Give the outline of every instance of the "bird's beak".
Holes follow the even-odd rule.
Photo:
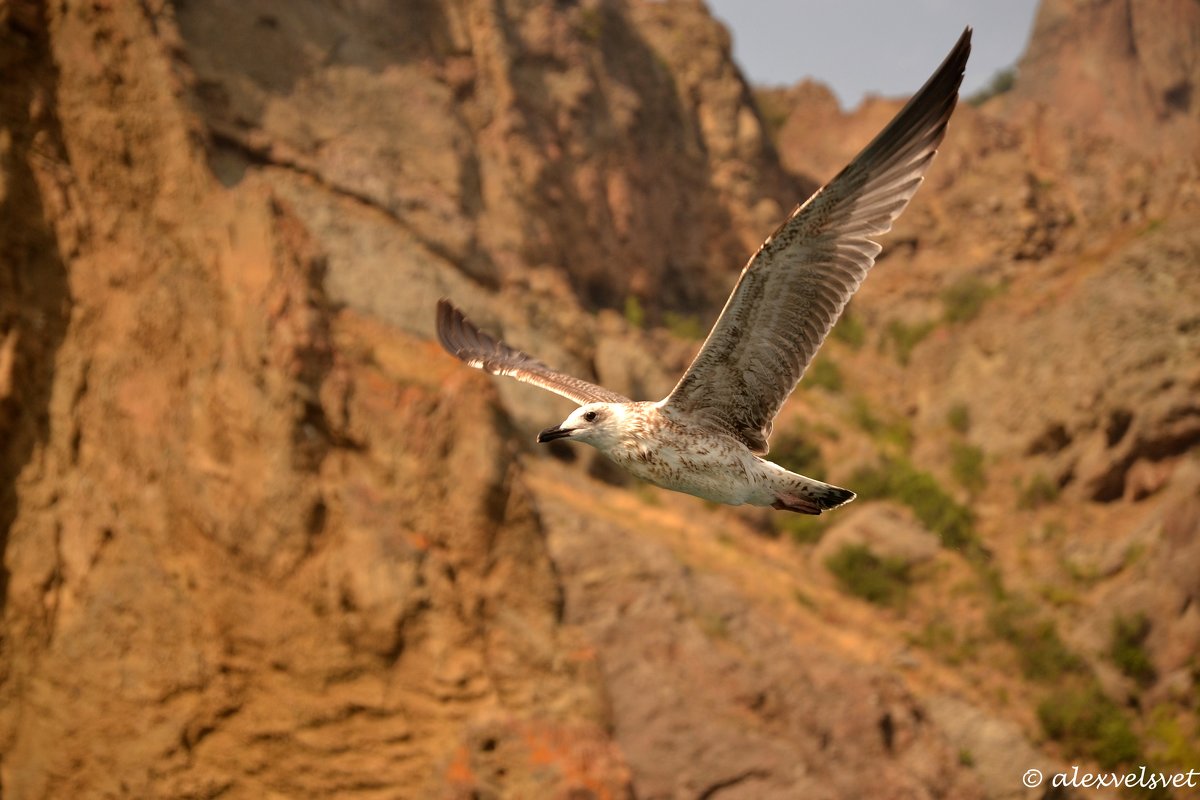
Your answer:
[[[565,429],[559,426],[555,426],[544,430],[537,435],[537,443],[547,443],[558,439],[570,437],[575,430],[570,428]]]

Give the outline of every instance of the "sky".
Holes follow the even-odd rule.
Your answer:
[[[710,10],[732,31],[734,56],[749,81],[762,85],[788,85],[810,76],[830,86],[845,109],[855,108],[865,93],[901,97],[915,92],[946,55],[966,25],[974,26],[973,49],[963,86],[964,97],[985,86],[997,71],[1013,65],[1026,47],[1038,0],[760,0],[707,0]]]

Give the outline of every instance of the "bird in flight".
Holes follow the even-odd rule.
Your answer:
[[[939,68],[894,118],[837,176],[797,207],[748,261],[712,330],[681,379],[664,400],[638,403],[610,390],[559,372],[479,330],[445,298],[437,304],[437,333],[443,348],[470,366],[538,386],[573,400],[580,406],[561,423],[540,432],[536,441],[572,440],[590,444],[630,472],[661,487],[732,505],[749,504],[814,515],[852,501],[854,492],[793,473],[765,459],[773,420],[882,249],[874,238],[888,231],[915,193],[942,140],[955,105],[970,50],[971,30],[968,26]]]

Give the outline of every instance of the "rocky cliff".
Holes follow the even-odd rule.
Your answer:
[[[942,154],[844,323],[778,424],[773,453],[861,491],[857,506],[811,525],[634,486],[584,454],[533,449],[531,433],[566,414],[564,401],[465,369],[430,342],[435,299],[451,295],[480,323],[551,362],[636,396],[661,396],[695,347],[747,255],[814,182],[827,179],[899,106],[881,99],[845,115],[815,86],[755,97],[730,59],[728,35],[700,3],[266,2],[16,2],[0,8],[0,610],[0,794],[6,797],[904,798],[1043,797],[1020,787],[1023,770],[1061,765],[1195,767],[1200,639],[1200,465],[1197,178],[1194,2],[1045,3],[1013,91],[957,113]]]

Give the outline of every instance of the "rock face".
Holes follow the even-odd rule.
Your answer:
[[[863,547],[879,559],[892,559],[909,566],[929,561],[936,557],[940,546],[938,538],[912,519],[907,509],[884,503],[875,503],[852,509],[826,532],[813,552],[813,558],[820,563],[824,563],[839,551],[847,547]]]
[[[527,280],[529,269],[553,269],[586,306],[622,307],[627,297],[656,298],[651,309],[710,307],[722,301],[731,266],[744,258],[753,236],[738,235],[751,224],[770,225],[793,196],[729,57],[728,34],[698,6],[638,4],[626,11],[609,3],[547,4],[413,3],[346,8],[305,1],[281,16],[270,2],[182,4],[177,11],[179,45],[194,77],[199,109],[215,140],[214,171],[228,184],[260,171],[330,246],[332,295],[394,323],[427,335],[429,300],[468,281],[492,289]],[[697,233],[685,241],[664,238],[661,233],[685,225]]]
[[[0,14],[0,534],[0,796],[11,797],[713,798],[1022,796],[1013,775],[1078,755],[1042,738],[1033,713],[1042,688],[1013,676],[1012,653],[987,639],[988,610],[963,556],[935,546],[934,515],[863,500],[815,548],[761,535],[779,520],[593,479],[597,467],[531,452],[531,432],[564,416],[562,400],[467,370],[430,343],[434,300],[450,294],[479,322],[548,361],[642,398],[663,395],[695,346],[686,330],[711,320],[745,258],[814,181],[829,178],[898,106],[884,99],[844,116],[814,84],[788,91],[776,143],[729,55],[729,36],[699,3],[263,2],[12,2]],[[976,447],[991,477],[950,493],[972,508],[993,561],[986,576],[1037,598],[1066,583],[1074,594],[1054,614],[1110,695],[1142,700],[1146,757],[1172,764],[1151,734],[1195,731],[1196,515],[1199,374],[1195,153],[1186,156],[1196,49],[1178,49],[1196,8],[1181,0],[1149,14],[1140,4],[1046,4],[1014,92],[957,114],[943,154],[853,310],[873,346],[831,340],[828,351],[856,393],[804,392],[799,400],[836,482],[902,441],[906,457],[944,478],[953,448]],[[857,542],[922,563],[904,610],[878,609],[844,595],[823,567],[822,549]],[[1108,663],[1110,623],[1132,609],[1153,621],[1142,644],[1156,671],[1149,685]],[[1116,45],[1135,54],[1103,65],[1103,80],[1125,80],[1096,131],[1077,124],[1089,107],[1057,100]],[[938,315],[965,273],[985,289],[982,310],[954,312],[898,362],[888,332]],[[1147,155],[1129,144],[1149,131],[1175,144]],[[1054,499],[1018,496],[1036,474],[1052,483]]]
[[[597,649],[611,697],[615,736],[629,759],[639,797],[826,798],[869,796],[882,784],[894,797],[984,797],[978,779],[961,768],[954,742],[927,720],[924,707],[894,674],[855,662],[833,647],[797,640],[798,628],[786,608],[767,611],[745,587],[746,573],[715,574],[702,546],[683,564],[667,542],[648,540],[626,519],[607,514],[581,517],[578,497],[559,495],[542,504],[553,556],[567,587],[567,622],[580,625]]]
[[[629,771],[608,736],[602,684],[579,639],[560,622],[561,594],[532,503],[506,440],[504,419],[487,382],[437,357],[435,346],[333,305],[325,290],[328,256],[285,198],[253,175],[226,189],[210,173],[200,126],[178,72],[171,9],[83,4],[44,9],[32,4],[15,6],[4,27],[6,73],[24,75],[5,89],[4,296],[4,627],[0,780],[10,797],[117,796],[458,796],[502,787],[509,795],[626,797]]]
[[[1019,76],[1012,100],[1045,107],[1072,125],[1115,138],[1133,147],[1158,150],[1159,154],[1194,159],[1198,151],[1197,136],[1200,131],[1200,67],[1195,58],[1195,36],[1200,27],[1200,10],[1195,3],[1178,0],[1082,2],[1078,0],[1046,0],[1038,10],[1030,45],[1019,64]]]

